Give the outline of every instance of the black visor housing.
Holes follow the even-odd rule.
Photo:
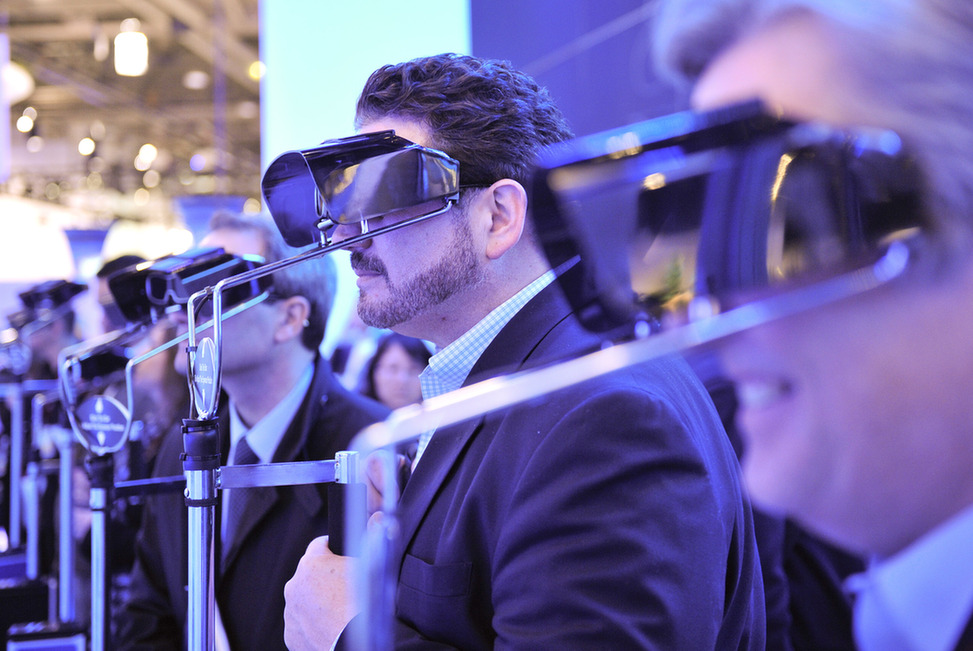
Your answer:
[[[19,331],[32,324],[38,325],[51,321],[69,310],[71,301],[79,294],[86,290],[86,285],[66,280],[52,280],[40,283],[18,294],[22,304],[23,308],[7,315],[8,321],[12,327]]]
[[[198,291],[215,285],[221,280],[255,269],[263,264],[263,259],[255,256],[238,256],[227,253],[220,247],[194,249],[184,253],[165,256],[156,260],[137,264],[112,274],[108,280],[109,288],[122,315],[131,323],[157,322],[164,316],[168,309],[177,306],[186,307],[191,296]],[[257,296],[270,288],[272,281],[268,275],[230,288],[223,295],[224,306],[232,306]]]
[[[324,234],[335,225],[358,223],[434,200],[456,198],[459,191],[459,163],[440,151],[420,146],[389,131],[383,131],[327,141],[310,149],[284,152],[270,164],[262,179],[262,190],[269,210],[286,242],[293,247],[302,247],[321,241]]]

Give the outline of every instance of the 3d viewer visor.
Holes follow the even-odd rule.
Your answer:
[[[310,149],[286,152],[273,161],[263,177],[262,188],[268,208],[285,240],[290,246],[301,247],[320,241],[335,225],[359,223],[439,199],[456,199],[459,191],[459,162],[439,151],[420,146],[389,131],[383,131],[327,141]]]

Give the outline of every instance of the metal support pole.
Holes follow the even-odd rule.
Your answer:
[[[30,580],[38,579],[39,574],[39,564],[40,512],[39,496],[40,459],[35,457],[28,462],[24,484],[24,494],[26,510],[25,514],[27,533],[26,568],[26,577]]]
[[[21,386],[16,383],[9,392],[11,413],[11,441],[9,474],[10,484],[10,492],[9,515],[10,525],[9,532],[11,548],[16,549],[21,545],[21,488],[20,481],[23,462],[24,440],[24,416],[23,393]]]
[[[59,449],[59,538],[58,557],[59,569],[58,578],[59,610],[58,620],[62,622],[73,622],[76,618],[74,595],[75,549],[73,538],[73,437],[67,429],[57,433],[57,445]]]
[[[329,549],[335,554],[349,556],[358,556],[360,552],[361,537],[365,529],[366,507],[366,488],[359,476],[359,453],[352,451],[341,451],[336,454],[335,463],[335,480],[328,488],[329,540]]]
[[[188,514],[188,538],[189,544],[188,567],[189,596],[188,611],[189,632],[188,639],[190,651],[208,651],[213,649],[215,641],[214,574],[215,507],[217,503],[216,474],[220,464],[220,446],[216,418],[203,420],[183,419],[183,434],[185,454],[184,465],[187,480],[186,499]]]
[[[91,651],[106,651],[110,648],[109,617],[110,588],[108,562],[110,548],[109,531],[109,518],[114,469],[113,454],[101,456],[91,455],[85,459],[91,483],[89,502],[92,511],[91,532]]]

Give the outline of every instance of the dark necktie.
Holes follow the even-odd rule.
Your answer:
[[[247,503],[245,488],[232,489],[227,492],[226,497],[229,501],[225,512],[226,522],[226,534],[223,547],[224,552],[229,549],[230,544],[234,539],[234,532],[245,512]],[[237,442],[234,454],[233,465],[249,465],[259,463],[259,459],[243,437]]]

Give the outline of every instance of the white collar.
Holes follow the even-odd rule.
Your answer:
[[[872,562],[866,572],[849,578],[849,587],[859,593],[855,603],[855,637],[860,651],[904,649],[919,651],[948,651],[953,649],[973,611],[973,507],[972,505],[894,556]]]
[[[231,398],[229,405],[231,444],[228,457],[231,463],[237,442],[245,436],[248,444],[262,463],[270,463],[287,429],[300,407],[312,381],[314,366],[312,362],[305,370],[290,392],[259,421],[248,429],[238,414],[235,403]]]

